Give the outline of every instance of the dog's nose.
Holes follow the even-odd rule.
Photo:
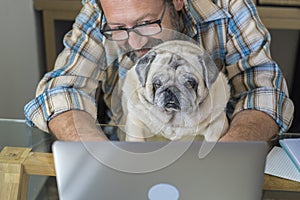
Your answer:
[[[164,93],[165,98],[164,98],[165,100],[164,105],[165,109],[170,110],[180,110],[180,104],[177,96],[179,91],[176,87],[170,87],[166,89]]]

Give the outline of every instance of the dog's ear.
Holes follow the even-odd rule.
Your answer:
[[[137,62],[136,67],[135,69],[138,76],[138,78],[141,83],[144,88],[146,83],[148,73],[150,68],[151,64],[155,58],[156,56],[156,52],[153,51],[148,53],[144,56]]]
[[[202,56],[199,56],[198,59],[201,65],[203,72],[203,77],[208,88],[210,88],[213,83],[214,83],[217,78],[219,74],[219,71],[213,60],[208,56],[206,55]]]

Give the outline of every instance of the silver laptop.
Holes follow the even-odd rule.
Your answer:
[[[263,142],[215,143],[197,142],[147,142],[143,143],[123,142],[65,142],[57,141],[52,146],[54,158],[59,195],[61,200],[91,199],[116,200],[142,200],[146,199],[157,200],[171,200],[175,199],[192,200],[196,199],[213,200],[256,200],[261,199],[264,173],[265,160],[268,150],[268,145]]]

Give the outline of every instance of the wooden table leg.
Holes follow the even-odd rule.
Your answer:
[[[24,171],[23,163],[29,154],[31,150],[30,148],[7,147],[6,147],[0,152],[0,199],[6,199],[15,200],[26,199],[27,197],[28,182],[29,178],[27,174]]]

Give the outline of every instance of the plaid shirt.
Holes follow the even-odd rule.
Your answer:
[[[270,35],[262,23],[251,0],[238,1],[220,0],[204,0],[200,1],[186,0],[183,12],[183,18],[187,35],[193,38],[209,53],[220,69],[227,75],[231,88],[231,98],[227,108],[229,117],[242,110],[246,109],[263,111],[273,118],[281,129],[281,133],[286,132],[291,124],[294,110],[293,103],[289,98],[286,83],[282,73],[277,64],[270,57]],[[112,94],[117,85],[117,81],[123,77],[126,72],[134,63],[126,56],[107,57],[107,50],[103,44],[105,41],[99,30],[101,11],[94,0],[83,0],[83,7],[76,19],[72,30],[65,35],[64,41],[65,49],[61,52],[56,61],[54,70],[44,75],[37,88],[36,97],[25,106],[25,115],[27,122],[31,127],[35,125],[48,133],[48,121],[59,114],[72,109],[83,110],[89,113],[96,119],[97,113],[97,103],[95,99],[95,93],[100,81],[102,82],[102,89],[105,93],[104,98],[109,108],[115,107],[113,117],[118,117],[121,105],[119,99]]]

